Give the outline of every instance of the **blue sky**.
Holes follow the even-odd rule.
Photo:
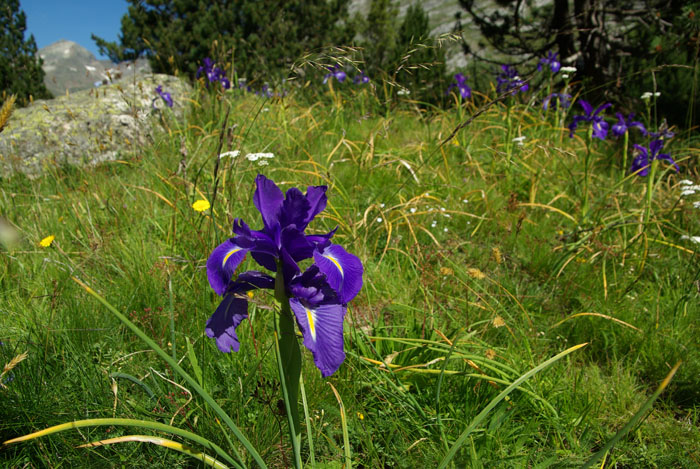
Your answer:
[[[39,49],[51,44],[61,39],[66,39],[77,43],[90,51],[98,58],[107,58],[99,56],[96,45],[91,39],[92,33],[109,41],[117,41],[121,18],[127,11],[128,4],[126,0],[20,0],[20,9],[26,13],[27,25],[26,38],[33,34]]]

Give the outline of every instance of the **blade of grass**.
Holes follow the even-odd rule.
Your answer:
[[[105,299],[76,277],[71,278],[108,309],[123,323],[142,340],[150,347],[199,394],[229,428],[254,459],[259,466],[265,468],[267,467],[259,454],[248,440],[237,427],[231,418],[201,386],[168,354],[125,316],[121,313]],[[234,447],[232,449],[237,459],[243,463],[243,459]]]
[[[109,374],[109,378],[117,378],[126,379],[142,387],[151,399],[156,399],[156,396],[147,384],[135,377],[126,373],[118,372],[114,372]]]
[[[43,430],[9,440],[5,441],[1,446],[27,441],[63,431],[80,428],[95,426],[132,426],[146,428],[171,434],[186,438],[214,451],[234,467],[240,468],[242,466],[236,462],[233,458],[220,447],[214,443],[194,433],[162,423],[146,420],[115,418],[101,418],[97,419],[89,419],[65,423],[47,428]]]
[[[616,433],[606,444],[606,445],[597,452],[590,458],[586,462],[581,469],[586,469],[596,464],[598,460],[607,454],[626,434],[630,432],[633,428],[651,408],[654,402],[666,388],[682,363],[678,361],[661,383],[654,393],[640,408],[625,425],[625,426]]]
[[[310,418],[304,384],[303,374],[300,380],[300,393],[302,398],[302,402],[307,430],[309,449],[310,465],[312,469],[315,469],[316,465],[313,438],[311,426],[311,422]]]
[[[441,368],[436,387],[436,398],[435,409],[437,422],[440,433],[441,439],[444,445],[444,450],[449,450],[447,440],[445,436],[444,428],[440,414],[440,396],[442,384],[448,362],[455,348],[461,334],[460,330],[460,334],[456,335],[444,360]]]
[[[198,459],[209,466],[221,469],[228,469],[226,466],[210,456],[174,441],[158,437],[145,435],[128,435],[124,436],[102,440],[78,446],[80,448],[97,447],[112,444],[127,442],[144,442],[154,444],[172,449]]]
[[[577,350],[587,345],[587,343],[583,343],[572,347],[560,353],[534,368],[522,375],[496,397],[478,414],[453,445],[438,466],[439,469],[445,468],[454,457],[459,449],[460,449],[474,429],[484,421],[486,417],[499,403],[522,383],[540,371],[564,357]]]
[[[343,434],[344,445],[345,461],[344,469],[351,469],[352,465],[352,461],[351,450],[347,425],[347,417],[344,405],[341,397],[334,386],[330,382],[328,383],[332,390],[338,402],[341,418],[341,423]]]

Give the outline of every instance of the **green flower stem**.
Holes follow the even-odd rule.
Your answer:
[[[649,173],[647,181],[647,188],[645,205],[645,209],[643,221],[643,226],[647,226],[650,222],[651,208],[655,182],[656,174],[658,169],[659,161],[655,158],[651,163],[651,167]]]
[[[278,369],[289,426],[290,438],[294,455],[294,468],[302,469],[300,446],[300,420],[298,406],[298,402],[301,371],[301,353],[296,335],[293,316],[285,289],[285,285],[281,262],[278,261],[275,283],[275,298],[280,304],[280,312],[278,324],[276,324],[276,350],[278,365]]]
[[[623,151],[622,160],[622,178],[624,178],[626,174],[627,170],[628,147],[629,141],[629,131],[626,131],[624,135]]]
[[[511,127],[511,104],[510,100],[507,105],[506,122],[506,145],[507,167],[507,172],[510,173],[511,161],[512,154]]]
[[[589,172],[591,149],[591,142],[593,130],[591,126],[587,133],[586,144],[586,152],[584,162],[583,200],[582,209],[582,217],[584,221],[588,215],[589,199],[589,188],[590,170]]]

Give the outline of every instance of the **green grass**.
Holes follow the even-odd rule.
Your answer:
[[[606,467],[696,467],[700,462],[699,252],[683,235],[700,235],[700,218],[690,199],[679,200],[679,179],[699,181],[697,140],[677,138],[669,149],[685,172],[663,172],[654,191],[649,219],[644,220],[647,180],[635,176],[621,179],[620,146],[614,141],[592,143],[589,212],[582,214],[583,161],[587,146],[581,130],[573,139],[538,107],[497,102],[442,145],[455,128],[489,100],[483,95],[462,109],[426,111],[407,100],[381,114],[372,91],[294,94],[280,101],[237,96],[220,101],[199,95],[181,122],[166,117],[152,144],[116,161],[89,168],[47,166],[45,176],[31,180],[19,175],[1,180],[0,213],[19,231],[19,242],[3,247],[0,275],[0,364],[26,351],[29,355],[6,375],[14,377],[0,392],[0,437],[2,441],[72,420],[107,417],[146,419],[182,427],[230,450],[229,436],[214,414],[163,361],[70,278],[85,282],[135,323],[194,376],[197,372],[187,348],[188,340],[201,370],[201,385],[229,413],[270,467],[287,467],[292,457],[274,358],[272,295],[256,291],[251,316],[238,330],[241,351],[223,355],[204,334],[204,325],[219,300],[208,286],[204,265],[211,250],[229,235],[232,219],[239,216],[256,228],[261,223],[252,202],[254,177],[261,171],[283,187],[328,184],[330,205],[309,227],[314,233],[339,227],[335,240],[363,259],[365,287],[350,306],[345,325],[346,361],[332,378],[322,379],[305,348],[303,370],[317,468],[342,467],[346,457],[339,405],[329,383],[337,390],[345,408],[353,466],[360,467],[435,467],[478,414],[521,375],[575,344],[588,344],[525,381],[490,412],[468,437],[453,459],[457,467],[577,467],[606,444],[635,414],[680,359],[681,367],[648,416],[606,455]],[[98,427],[62,433],[0,449],[0,461],[8,467],[194,467],[199,463],[181,454],[141,442],[81,449],[88,442],[134,433],[121,427]],[[213,200],[214,176],[220,141],[221,151],[274,152],[270,165],[261,167],[240,157],[220,159],[214,212],[197,213],[190,206],[197,199]],[[302,434],[302,459],[310,461],[306,426]],[[38,242],[47,235],[57,236],[51,248],[41,248]],[[526,135],[522,147],[506,139]]]

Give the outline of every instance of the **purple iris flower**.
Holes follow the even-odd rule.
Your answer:
[[[615,137],[619,137],[624,136],[627,131],[632,128],[636,128],[645,136],[647,135],[647,131],[645,127],[641,122],[633,120],[635,114],[631,113],[625,118],[623,114],[618,112],[616,115],[619,121],[612,125],[611,129],[612,133]]]
[[[671,157],[669,154],[659,152],[663,149],[664,144],[664,140],[655,140],[650,143],[648,149],[635,143],[633,146],[637,154],[634,159],[630,169],[631,174],[640,171],[636,174],[640,176],[647,176],[649,172],[649,167],[653,160],[663,160],[667,161],[675,167],[676,172],[679,172],[679,167]]]
[[[543,109],[548,110],[549,108],[553,109],[557,109],[559,104],[562,108],[569,108],[570,104],[571,95],[567,93],[552,93],[543,100]]]
[[[315,216],[324,210],[327,203],[326,186],[309,186],[305,195],[298,188],[290,188],[285,195],[273,181],[258,174],[253,201],[263,219],[263,227],[260,231],[251,230],[241,219],[235,219],[233,227],[234,236],[215,248],[207,261],[208,280],[213,290],[224,298],[206,324],[206,335],[216,339],[217,346],[223,352],[238,351],[240,345],[235,329],[247,316],[248,301],[244,293],[254,289],[275,289],[275,279],[270,275],[256,271],[243,272],[233,281],[232,276],[248,252],[259,265],[283,277],[290,308],[302,333],[304,344],[313,354],[315,363],[325,378],[337,370],[345,358],[342,329],[347,303],[355,297],[363,285],[363,267],[359,258],[347,252],[342,246],[330,243],[336,229],[326,234],[306,235],[305,229]],[[306,259],[313,259],[313,264],[302,273],[297,263]]]
[[[591,122],[593,131],[592,136],[600,139],[605,140],[610,125],[600,115],[600,113],[613,105],[610,103],[606,103],[593,110],[592,104],[582,99],[579,102],[585,113],[584,115],[575,115],[572,122],[569,126],[570,132],[570,137],[572,137],[580,121]]]
[[[353,83],[357,85],[362,84],[366,84],[370,82],[370,78],[363,72],[365,71],[360,71],[360,74],[356,75],[353,79]]]
[[[549,51],[546,57],[542,58],[539,63],[537,68],[540,72],[544,66],[549,66],[551,70],[552,74],[556,74],[561,68],[561,64],[558,58],[558,54],[551,51]]]
[[[343,83],[347,77],[346,73],[337,65],[333,67],[326,67],[330,71],[324,77],[323,84],[326,84],[330,78],[334,77],[339,83]]]
[[[210,83],[220,82],[224,89],[229,89],[231,85],[230,82],[226,76],[226,72],[220,67],[216,67],[214,62],[208,57],[203,60],[203,65],[199,67],[196,73],[196,78],[203,74],[207,77],[206,86],[208,87]]]
[[[658,132],[649,133],[650,137],[654,139],[660,139],[665,140],[673,138],[676,134],[670,130],[666,121],[666,119],[664,119],[659,127]]]
[[[452,89],[456,88],[459,90],[460,96],[464,99],[470,98],[472,93],[471,89],[466,83],[467,77],[460,73],[454,74],[454,82],[447,88],[446,94],[450,93]]]
[[[167,106],[171,108],[173,107],[173,101],[171,96],[169,92],[163,92],[162,87],[162,85],[158,85],[155,90],[157,94],[161,97]],[[153,102],[152,100],[152,105],[154,109],[156,108],[155,103],[155,102],[157,98],[154,98]]]
[[[497,77],[497,89],[498,93],[509,91],[514,95],[519,92],[524,92],[529,89],[529,85],[520,78],[516,69],[509,65],[501,65],[501,72]]]

